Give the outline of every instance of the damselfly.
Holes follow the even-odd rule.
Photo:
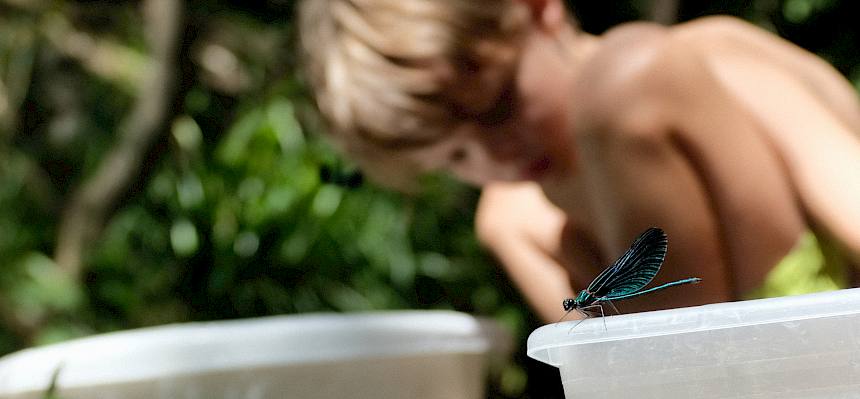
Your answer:
[[[663,284],[646,290],[642,290],[654,277],[658,273],[666,255],[668,240],[666,235],[661,229],[651,227],[636,238],[630,248],[610,266],[603,271],[575,298],[568,298],[563,301],[563,306],[565,313],[562,319],[568,315],[571,311],[576,310],[587,317],[599,315],[604,316],[603,303],[609,304],[618,312],[612,302],[631,298],[679,285],[697,283],[703,279],[694,277]]]

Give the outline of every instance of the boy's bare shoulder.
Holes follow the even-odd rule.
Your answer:
[[[680,24],[673,28],[677,35],[711,35],[735,37],[744,36],[751,36],[757,39],[761,39],[770,35],[769,33],[761,28],[749,22],[732,16],[720,15],[708,16],[699,18]]]
[[[688,59],[698,57],[693,47],[676,36],[671,29],[654,24],[637,22],[620,25],[600,36],[600,46],[580,72],[575,93],[578,111],[587,116],[586,120],[595,124],[618,123],[623,116],[646,114],[658,116],[650,112],[638,113],[643,105],[650,108],[657,106],[655,96],[668,95],[672,90],[668,87],[683,79],[684,75],[695,73],[695,68],[690,67]],[[646,126],[650,124],[637,119],[636,126]]]
[[[630,78],[641,77],[644,72],[652,73],[654,67],[666,68],[671,66],[670,61],[685,60],[708,51],[708,44],[715,44],[719,41],[726,40],[736,41],[741,40],[768,41],[775,43],[782,41],[758,27],[740,19],[729,16],[708,16],[671,27],[667,27],[647,22],[634,22],[618,25],[600,36],[601,45],[584,72],[590,80],[596,79],[602,83],[624,82]]]
[[[656,59],[656,55],[662,52],[671,36],[669,29],[655,24],[643,22],[636,22],[619,25],[600,36],[600,45],[582,71],[583,80],[602,86],[620,83],[642,72],[643,68],[648,68]]]
[[[672,27],[665,27],[652,23],[638,22],[619,25],[599,37],[599,46],[580,72],[575,92],[579,122],[587,125],[584,130],[599,132],[607,128],[628,132],[635,129],[639,132],[659,130],[668,120],[677,116],[671,112],[691,105],[689,99],[714,94],[716,80],[712,66],[726,55],[752,57],[775,64],[796,65],[809,63],[809,56],[796,49],[778,37],[748,22],[730,16],[714,16],[701,18]]]

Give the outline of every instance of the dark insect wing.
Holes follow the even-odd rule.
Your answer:
[[[630,259],[636,257],[636,253],[641,251],[643,245],[643,241],[650,240],[653,235],[662,231],[656,228],[650,228],[638,236],[631,245],[629,249],[611,265],[605,269],[596,277],[592,281],[587,287],[587,291],[597,294],[605,294],[606,291],[613,288],[606,283],[612,279],[614,275],[618,274],[621,268],[632,265]]]
[[[654,277],[659,271],[666,255],[668,240],[665,233],[661,230],[656,228],[651,228],[637,238],[629,250],[620,258],[616,262],[617,268],[616,272],[609,276],[602,291],[606,293],[602,296],[610,298],[615,296],[626,295],[640,290],[652,281]]]
[[[666,253],[668,241],[666,234],[660,228],[650,228],[636,238],[628,250],[609,267],[602,272],[588,286],[587,291],[597,298],[611,297],[629,294],[638,291],[648,284],[659,271]]]

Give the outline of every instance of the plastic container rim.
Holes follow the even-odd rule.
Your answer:
[[[551,358],[549,352],[554,349],[570,346],[680,334],[696,333],[724,329],[842,316],[860,313],[860,288],[802,295],[721,303],[658,311],[606,316],[606,329],[600,317],[587,319],[570,331],[578,320],[545,325],[532,332],[528,338],[527,351],[528,356],[540,361],[557,367],[561,364]]]

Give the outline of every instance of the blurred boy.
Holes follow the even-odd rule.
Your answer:
[[[546,321],[555,321],[561,313],[561,299],[572,296],[626,249],[635,236],[649,226],[663,227],[671,241],[659,282],[692,276],[704,278],[702,285],[664,291],[621,304],[624,311],[665,308],[788,293],[770,281],[800,260],[808,275],[796,280],[805,291],[845,286],[848,258],[860,258],[860,125],[860,105],[851,86],[835,70],[819,58],[765,31],[730,17],[705,18],[668,28],[646,23],[623,24],[598,37],[578,31],[559,0],[306,0],[301,7],[301,31],[306,64],[318,105],[331,126],[333,140],[379,182],[407,188],[419,173],[442,169],[483,188],[476,220],[478,237],[497,256],[528,301]]]

